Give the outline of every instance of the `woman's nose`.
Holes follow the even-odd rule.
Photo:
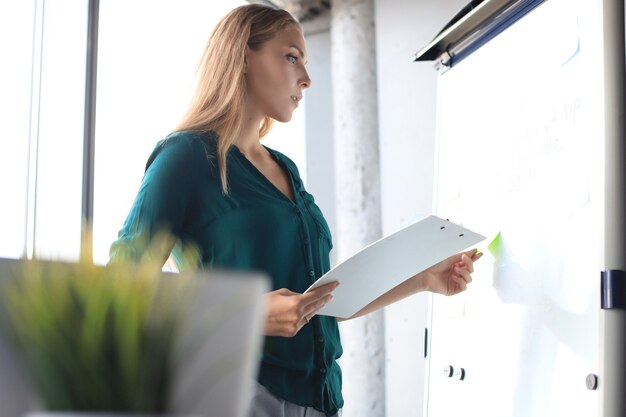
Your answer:
[[[300,85],[302,89],[309,88],[310,88],[312,82],[306,70],[304,70],[304,76],[301,78]]]

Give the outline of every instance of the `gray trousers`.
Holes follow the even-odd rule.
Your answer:
[[[276,396],[259,383],[255,381],[255,390],[251,403],[250,412],[249,417],[325,417],[325,414],[311,407],[302,407],[287,401]],[[341,417],[341,411],[333,417]]]

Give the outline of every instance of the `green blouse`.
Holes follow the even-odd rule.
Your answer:
[[[295,200],[291,201],[277,188],[233,145],[227,154],[227,165],[230,194],[223,196],[217,164],[216,135],[211,133],[176,132],[159,142],[149,158],[139,192],[117,240],[112,244],[110,254],[113,260],[119,251],[145,232],[150,233],[161,227],[166,227],[184,243],[192,242],[200,248],[201,263],[204,268],[263,271],[271,277],[273,290],[285,288],[301,294],[318,278],[330,269],[329,253],[332,248],[332,239],[328,225],[314,199],[305,189],[296,166],[289,158],[277,151],[266,148],[289,176]],[[265,337],[258,381],[279,397],[296,404],[316,408],[330,416],[343,406],[341,390],[341,371],[336,361],[342,353],[337,321],[334,317],[316,316],[292,338]],[[180,254],[174,248],[173,255],[175,261]]]

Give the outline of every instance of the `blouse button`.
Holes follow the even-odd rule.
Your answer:
[[[310,270],[309,273],[310,276],[313,277],[315,276],[315,272],[312,270]]]
[[[321,374],[325,374],[327,370],[325,367],[321,367],[319,370]]]

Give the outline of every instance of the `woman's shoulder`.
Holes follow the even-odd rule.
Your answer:
[[[201,149],[210,154],[215,154],[217,146],[217,135],[211,131],[206,132],[190,131],[178,131],[170,134],[156,145],[163,148],[170,146],[181,150],[196,151]]]
[[[217,134],[212,131],[190,131],[185,130],[181,131],[176,131],[169,134],[162,142],[174,142],[185,141],[200,142],[204,143],[208,145],[215,145],[217,140]]]
[[[153,164],[157,157],[168,161],[168,163],[178,163],[187,165],[198,164],[203,165],[207,163],[212,164],[215,158],[217,136],[212,132],[177,131],[172,133],[157,143],[146,164],[146,170]]]

